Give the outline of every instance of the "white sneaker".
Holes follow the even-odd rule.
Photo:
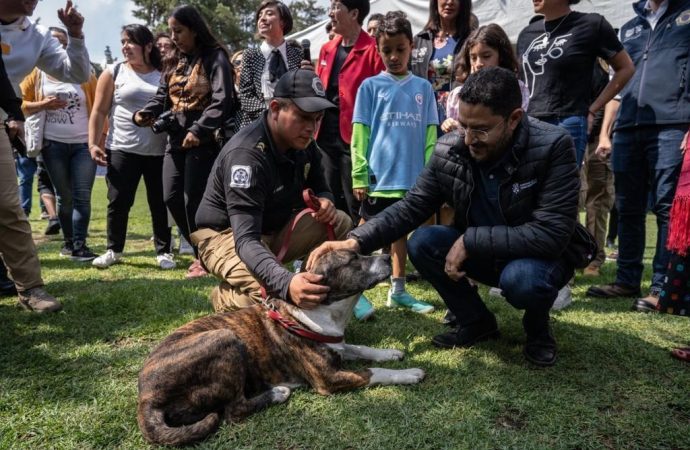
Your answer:
[[[96,258],[92,262],[92,266],[99,268],[106,268],[120,261],[121,257],[122,257],[122,253],[118,253],[111,250],[107,250],[104,254]]]
[[[558,295],[551,309],[555,311],[561,310],[567,308],[572,302],[572,295],[570,286],[567,285],[558,291]]]
[[[502,291],[500,288],[496,287],[491,287],[488,292],[489,296],[494,297],[502,297],[503,295]]]
[[[162,253],[164,254],[157,255],[156,259],[158,264],[161,269],[166,270],[170,270],[175,268],[176,266],[173,255],[170,253]]]
[[[180,236],[180,244],[178,254],[183,255],[190,255],[194,254],[194,252],[193,248],[187,240],[181,235]]]

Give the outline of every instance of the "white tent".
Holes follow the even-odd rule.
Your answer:
[[[534,14],[532,0],[472,0],[474,14],[478,17],[480,25],[496,23],[504,29],[514,44],[516,42],[518,34],[528,23],[530,19]],[[422,29],[428,19],[429,0],[371,0],[371,14],[378,13],[385,13],[392,10],[401,10],[406,13],[411,22],[414,34]],[[633,17],[632,0],[582,0],[579,4],[573,5],[573,9],[584,12],[596,12],[603,15],[616,29]],[[287,39],[294,39],[300,42],[307,38],[311,43],[311,54],[313,59],[317,58],[321,47],[327,40],[325,26],[329,20],[327,19],[291,35]]]

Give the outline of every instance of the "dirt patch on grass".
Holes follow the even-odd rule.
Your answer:
[[[502,428],[510,430],[520,430],[524,429],[528,425],[528,421],[525,413],[515,408],[508,408],[503,411],[496,417],[495,422],[496,426]]]

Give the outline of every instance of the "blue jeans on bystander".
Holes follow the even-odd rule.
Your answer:
[[[19,182],[19,194],[21,206],[27,217],[27,219],[30,215],[32,207],[32,192],[34,176],[37,170],[37,164],[35,158],[29,158],[18,154],[16,158],[16,169]]]
[[[643,270],[643,259],[646,235],[646,214],[651,200],[651,211],[655,214],[657,223],[656,249],[652,264],[653,271],[651,285],[651,291],[656,294],[661,288],[670,256],[665,246],[668,230],[669,215],[683,156],[680,150],[680,144],[689,124],[684,125],[652,126],[618,130],[614,134],[612,160],[615,190],[615,202],[618,213],[618,250],[616,283],[631,286],[636,288],[640,286]]]
[[[562,117],[556,117],[552,119],[541,119],[544,121],[551,124],[559,126],[567,130],[573,140],[575,148],[576,154],[577,167],[580,168],[583,162],[587,145],[587,116],[564,116]]]
[[[458,281],[451,280],[444,271],[446,255],[454,243],[463,234],[451,226],[436,225],[420,227],[408,241],[408,251],[410,259],[422,276],[433,285],[461,326],[469,325],[491,314],[479,295],[476,288],[469,283],[468,277],[487,285],[501,288],[507,301],[517,309],[528,310],[547,314],[557,296],[558,292],[572,277],[574,269],[564,261],[529,258],[522,258],[501,263],[488,259],[483,259],[481,255],[469,258],[462,266],[468,275]]]
[[[95,178],[96,164],[92,159],[86,143],[70,144],[46,140],[42,153],[45,165],[55,190],[58,216],[63,233],[65,242],[85,242],[91,215],[91,194]]]

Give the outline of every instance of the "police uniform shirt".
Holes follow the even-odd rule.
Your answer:
[[[286,298],[288,285],[291,278],[290,273],[277,263],[260,243],[260,237],[278,232],[287,224],[291,216],[305,207],[302,197],[302,191],[310,187],[318,196],[333,199],[326,185],[318,149],[313,142],[304,150],[289,150],[283,153],[275,149],[268,129],[267,118],[268,111],[264,111],[261,118],[239,132],[222,149],[212,168],[205,192],[196,215],[196,224],[199,229],[208,228],[218,231],[232,228],[238,255],[251,271],[266,284],[270,292],[277,292],[281,298]]]

